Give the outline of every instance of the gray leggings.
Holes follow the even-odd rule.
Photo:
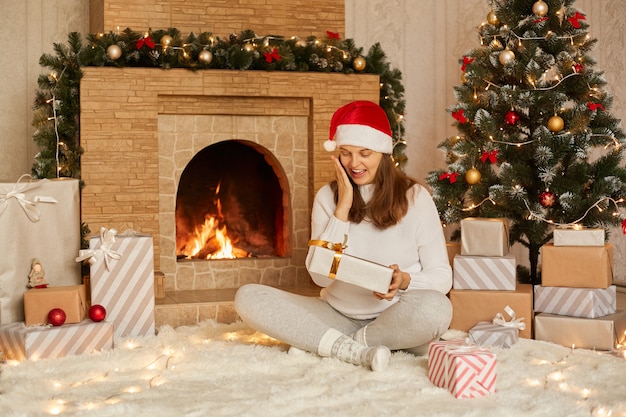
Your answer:
[[[383,345],[392,350],[405,350],[421,355],[426,353],[428,342],[438,338],[447,330],[452,317],[452,306],[445,294],[432,290],[413,290],[403,293],[398,301],[383,312],[375,319],[359,320],[347,317],[332,307],[325,301],[318,297],[311,297],[294,294],[269,286],[257,284],[246,284],[238,290],[235,299],[235,308],[242,320],[251,327],[267,335],[290,345],[312,352],[316,352],[321,338],[331,327],[349,336],[366,325],[365,341],[368,346],[376,346]]]

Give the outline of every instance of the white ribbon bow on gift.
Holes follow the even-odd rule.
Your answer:
[[[29,174],[23,174],[6,194],[0,194],[0,216],[5,211],[11,199],[15,199],[32,223],[40,221],[40,213],[36,206],[38,202],[53,203],[57,203],[58,201],[52,197],[46,196],[35,196],[33,201],[27,200],[24,191],[30,191],[40,186],[46,179],[33,183],[32,178]],[[28,182],[22,183],[22,180],[27,177],[29,178]]]
[[[102,227],[100,231],[101,246],[97,249],[87,249],[79,251],[79,255],[76,259],[76,262],[80,262],[84,260],[88,259],[90,264],[94,264],[102,257],[103,257],[106,269],[109,270],[109,260],[114,259],[118,260],[121,258],[121,254],[111,249],[112,246],[115,242],[115,235],[117,234],[117,230],[113,228],[109,229]]]
[[[501,313],[497,313],[492,322],[493,324],[505,327],[515,327],[522,331],[526,328],[525,323],[521,322],[525,319],[523,317],[519,318],[515,318],[515,311],[508,305],[504,307],[505,312],[511,317],[511,321],[506,321],[504,317]]]

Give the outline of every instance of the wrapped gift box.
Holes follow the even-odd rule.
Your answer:
[[[452,268],[454,265],[454,259],[456,255],[460,255],[461,253],[461,245],[460,243],[452,242],[447,242],[446,245],[448,256],[449,261]]]
[[[461,221],[461,254],[473,256],[503,256],[508,254],[509,250],[508,219],[500,218],[466,218]]]
[[[486,322],[480,322],[469,330],[469,338],[472,343],[482,346],[488,347],[493,346],[493,347],[508,348],[517,343],[519,335],[519,329],[515,327],[504,326],[485,321]]]
[[[93,351],[113,348],[114,337],[112,324],[106,321],[96,323],[88,319],[76,324],[66,324],[57,327],[43,326],[26,327],[23,321],[0,325],[0,348],[5,358],[20,361],[26,359],[34,360],[48,358],[56,358],[93,352]]]
[[[389,291],[389,287],[393,272],[392,268],[345,254],[335,250],[320,246],[310,244],[313,253],[309,267],[309,272],[319,274],[329,278],[352,284],[373,291],[385,294]]]
[[[626,342],[626,311],[619,309],[616,313],[593,319],[573,317],[543,313],[538,313],[535,317],[535,339],[555,343],[570,348],[570,347],[609,351]]]
[[[517,284],[516,291],[486,290],[461,290],[451,289],[448,295],[453,307],[453,316],[449,328],[467,332],[478,323],[484,321],[491,321],[501,311],[502,307],[507,305],[515,311],[518,318],[522,319],[526,326],[525,330],[520,330],[518,337],[532,339],[533,307],[533,290],[531,284]]]
[[[100,236],[90,238],[90,249],[82,252],[77,260],[90,259],[90,271],[91,303],[101,305],[107,310],[107,318],[114,326],[116,337],[155,335],[154,253],[152,236],[130,232],[118,235],[115,229],[102,229]]]
[[[615,313],[616,311],[616,286],[611,286],[605,289],[585,288],[551,287],[546,287],[538,285],[534,287],[534,308],[535,312],[540,312],[577,317],[590,318],[595,318]]]
[[[542,285],[547,287],[607,288],[612,285],[614,264],[613,247],[610,243],[603,246],[555,246],[551,244],[546,244],[541,247],[541,261]]]
[[[476,290],[515,290],[516,286],[516,258],[512,255],[508,255],[500,257],[476,256],[457,255],[454,259],[453,276],[453,288],[457,289]]]
[[[86,296],[86,289],[84,285],[78,285],[74,286],[57,286],[38,289],[36,288],[28,290],[24,295],[24,302],[25,322],[26,326],[47,324],[48,313],[54,308],[62,308],[66,315],[65,324],[74,323],[79,323],[86,317],[88,306]]]
[[[15,183],[0,183],[0,281],[0,323],[20,322],[24,321],[23,295],[27,289],[28,276],[33,258],[37,258],[43,267],[46,281],[51,285],[57,286],[76,285],[81,284],[80,267],[74,260],[81,243],[79,193],[79,180],[73,179],[32,180],[24,176]]]
[[[457,398],[473,398],[485,396],[496,391],[496,358],[495,354],[486,349],[477,346],[467,345],[460,341],[439,341],[430,343],[428,353],[428,378],[436,386],[447,389]]]
[[[553,242],[554,246],[605,246],[605,229],[594,228],[592,229],[554,229],[553,234]]]

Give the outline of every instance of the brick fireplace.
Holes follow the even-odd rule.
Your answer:
[[[233,313],[229,304],[236,288],[246,283],[255,282],[301,291],[311,287],[310,279],[304,267],[309,231],[310,211],[314,192],[332,178],[332,164],[322,145],[327,138],[329,121],[335,109],[352,100],[378,100],[379,80],[377,75],[213,70],[194,72],[180,69],[168,70],[141,68],[109,68],[85,67],[81,87],[81,143],[85,150],[82,160],[82,220],[95,232],[102,226],[122,231],[128,228],[152,235],[154,239],[156,272],[164,278],[165,297],[157,302],[157,324],[188,325],[207,317],[226,322]],[[273,256],[217,260],[179,260],[176,253],[176,199],[182,173],[196,155],[216,144],[235,140],[260,152],[278,174],[284,218],[279,229],[284,239],[280,250]],[[237,152],[231,152],[224,159],[237,158]]]

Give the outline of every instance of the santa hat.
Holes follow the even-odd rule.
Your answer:
[[[385,112],[379,105],[369,101],[354,101],[339,108],[334,114],[331,120],[329,138],[324,144],[324,148],[330,152],[334,150],[339,146],[346,145],[356,146],[387,154],[391,154],[393,150],[393,146],[392,133],[389,121]]]

